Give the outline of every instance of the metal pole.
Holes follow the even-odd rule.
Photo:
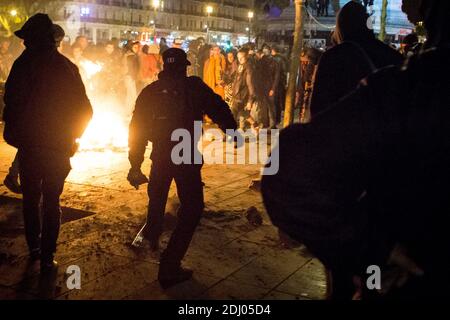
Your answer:
[[[379,40],[384,42],[386,37],[386,32],[387,14],[388,0],[383,0],[382,3],[381,19],[380,23],[380,27]]]
[[[210,13],[208,13],[207,22],[207,42],[209,45],[210,41],[209,31],[210,17]]]
[[[304,28],[303,23],[303,12],[304,0],[295,0],[295,20],[294,41],[291,55],[291,59],[288,85],[285,104],[284,128],[293,123],[294,117],[294,111],[295,97],[297,81],[297,77],[299,70],[299,66],[300,54],[302,49],[303,39],[303,32]]]
[[[157,8],[155,5],[154,10],[154,40],[156,44],[157,32],[156,28],[157,22]]]
[[[251,41],[251,31],[252,27],[251,22],[251,18],[249,18],[249,24],[248,39],[249,44]]]
[[[133,31],[133,7],[132,9],[133,4],[133,0],[130,0],[130,19],[131,35],[131,40],[134,40]]]

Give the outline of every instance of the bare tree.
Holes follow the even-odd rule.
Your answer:
[[[11,36],[13,32],[21,27],[29,17],[36,13],[41,12],[48,12],[50,9],[55,7],[60,1],[50,0],[2,0],[2,4],[0,7],[0,27],[6,30],[7,36]]]
[[[380,27],[379,40],[384,41],[385,41],[386,35],[387,14],[387,12],[388,0],[383,0],[382,3],[382,9],[381,14]]]
[[[303,0],[295,0],[295,17],[294,38],[293,45],[291,53],[290,61],[289,76],[288,85],[286,94],[285,109],[283,125],[285,127],[293,123],[294,119],[295,96],[296,96],[297,79],[299,71],[299,61],[303,43],[303,33],[304,29],[303,20],[303,13],[304,5]]]

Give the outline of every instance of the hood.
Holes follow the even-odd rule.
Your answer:
[[[337,16],[337,20],[336,27],[334,34],[334,38],[338,44],[347,41],[359,42],[374,38],[374,34],[372,30],[367,27],[367,22],[369,17],[364,6],[354,1],[350,1],[345,5],[341,8]]]

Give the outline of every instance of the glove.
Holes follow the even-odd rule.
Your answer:
[[[129,171],[127,178],[127,179],[132,186],[137,190],[138,190],[140,185],[147,183],[148,183],[148,179],[147,178],[142,172],[140,169],[137,169],[131,168]]]

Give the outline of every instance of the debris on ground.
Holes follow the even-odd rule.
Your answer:
[[[253,179],[250,184],[248,188],[254,191],[260,192],[261,190],[261,179]]]
[[[283,232],[279,230],[278,229],[278,234],[280,243],[282,247],[286,249],[290,249],[297,248],[301,246],[301,243],[298,242]]]
[[[255,225],[253,226],[258,226],[262,225],[263,221],[262,215],[260,213],[256,207],[252,206],[246,210],[246,217],[250,224]]]

